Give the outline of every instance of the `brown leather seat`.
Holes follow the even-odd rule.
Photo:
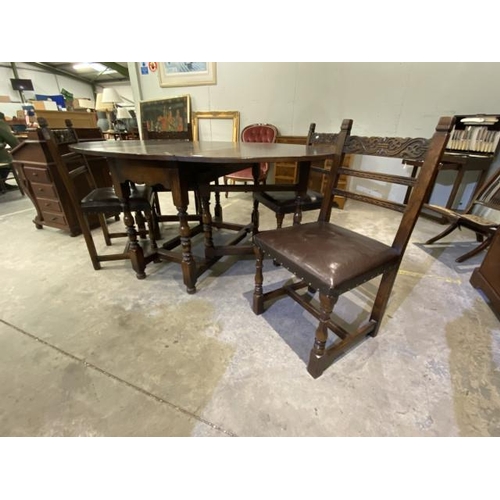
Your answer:
[[[387,267],[392,263],[397,264],[399,253],[392,247],[350,230],[327,222],[319,221],[300,225],[296,227],[290,226],[278,231],[261,232],[255,236],[256,243],[264,252],[269,254],[294,274],[299,273],[308,285],[323,293],[330,294],[334,292],[341,293],[370,279],[371,275],[375,276],[379,274],[380,269]]]
[[[454,122],[454,118],[441,118],[432,140],[411,138],[363,137],[350,135],[353,120],[344,120],[340,133],[332,137],[333,151],[328,181],[328,196],[324,197],[317,221],[258,233],[254,237],[256,267],[253,309],[256,314],[263,314],[266,302],[273,302],[273,307],[280,307],[275,299],[288,295],[303,307],[319,321],[307,369],[315,379],[333,362],[368,335],[374,336],[378,333],[403,256],[424,201],[429,194],[438,171],[438,166]],[[402,212],[400,223],[394,234],[392,244],[365,235],[354,228],[344,227],[330,222],[334,195]],[[417,180],[390,172],[373,172],[342,167],[344,154],[351,154],[397,158],[413,158],[424,161]],[[375,298],[366,298],[371,312],[362,323],[364,309],[356,314],[356,324],[345,327],[346,320],[335,319],[331,314],[337,301],[341,295],[381,275]],[[367,190],[357,189],[355,181],[365,180],[402,185],[413,187],[407,205],[363,194]],[[264,292],[263,265],[264,256],[268,256],[289,270],[296,278],[292,284],[288,282],[276,289]],[[340,175],[352,177],[344,189],[339,186]],[[327,346],[330,331],[334,336]],[[390,161],[386,168],[395,168]]]
[[[121,203],[113,187],[106,187],[104,188],[97,188],[92,191],[81,200],[81,206],[83,211],[90,213],[102,212],[117,213],[122,213],[122,208]],[[149,201],[152,195],[152,189],[144,185],[135,185],[131,187],[131,194],[129,200],[131,211],[143,211],[151,208]]]

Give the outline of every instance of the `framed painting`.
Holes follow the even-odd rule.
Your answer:
[[[147,139],[159,138],[163,135],[185,132],[188,131],[188,125],[191,115],[190,95],[179,96],[155,100],[140,101],[140,115],[142,138]]]
[[[185,86],[208,85],[216,84],[216,62],[159,62],[159,73],[160,87],[178,87]]]

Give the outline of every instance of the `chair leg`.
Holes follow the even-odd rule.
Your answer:
[[[103,234],[105,242],[107,246],[111,246],[112,244],[107,224],[106,218],[105,218],[104,214],[100,213],[101,214],[98,214],[99,221]]]
[[[90,226],[88,222],[87,216],[84,214],[80,224],[82,232],[88,251],[90,257],[95,270],[101,270],[101,264],[100,264],[97,252],[92,236],[90,229]]]
[[[26,196],[25,195],[22,184],[18,176],[15,168],[13,166],[12,168],[12,172],[17,185],[20,192],[22,196]]]
[[[308,372],[315,378],[318,378],[323,372],[326,367],[322,359],[325,354],[325,349],[328,338],[328,322],[334,306],[338,299],[338,297],[331,297],[321,293],[319,294],[320,306],[320,317],[318,326],[315,333],[315,339],[312,351],[311,349],[309,362],[307,368]]]
[[[398,271],[399,265],[398,266],[385,272],[382,276],[381,280],[371,313],[370,321],[375,323],[375,329],[368,335],[375,337],[378,333],[379,328],[385,313],[388,303]]]
[[[487,239],[485,240],[479,245],[474,249],[466,253],[459,257],[455,260],[457,263],[460,263],[479,253],[490,245],[492,237],[487,237]]]
[[[434,237],[426,241],[425,244],[431,244],[446,236],[455,230],[458,226],[458,222],[454,222],[448,226],[445,230]]]
[[[160,206],[158,193],[159,192],[155,191],[153,193],[153,201],[157,217],[162,215]]]
[[[225,186],[229,184],[229,180],[225,175],[224,177],[224,184]],[[228,198],[228,191],[226,191],[225,194],[225,198]]]
[[[277,229],[281,229],[282,227],[283,222],[285,214],[283,213],[276,213]]]
[[[138,232],[141,239],[146,239],[146,227],[144,214],[140,211],[137,211],[136,214],[135,220],[138,228]]]
[[[151,251],[156,252],[158,248],[156,240],[157,225],[157,221],[155,220],[155,216],[154,209],[145,211],[145,216],[147,224],[148,231],[148,235],[151,246]],[[159,263],[161,258],[157,255],[154,260],[155,263]]]
[[[220,193],[217,189],[215,192],[215,198],[214,213],[213,222],[222,223],[223,221],[222,211],[222,207],[220,203]],[[215,182],[215,185],[219,186],[219,183],[218,178]]]
[[[253,311],[256,315],[260,315],[264,312],[263,289],[263,271],[262,273],[264,255],[262,250],[254,244],[254,252],[256,260],[255,285],[253,297]]]

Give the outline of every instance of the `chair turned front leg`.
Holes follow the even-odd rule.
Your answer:
[[[154,263],[160,263],[161,261],[157,253],[158,248],[156,238],[156,232],[157,224],[155,220],[155,215],[152,210],[146,210],[145,213],[146,223],[147,221],[148,236],[151,247],[151,252],[155,253]]]
[[[214,246],[212,230],[212,219],[210,211],[210,190],[200,189],[201,207],[204,236],[205,254],[205,258],[209,259],[214,256]]]
[[[253,311],[256,315],[260,315],[264,312],[263,289],[263,271],[262,273],[263,265],[263,261],[264,255],[262,250],[254,244],[254,252],[256,260],[255,285],[253,299]]]
[[[326,367],[323,361],[323,357],[325,354],[326,343],[328,338],[328,322],[334,306],[338,298],[328,296],[322,293],[319,294],[320,306],[320,318],[318,326],[315,333],[315,339],[312,351],[311,349],[309,363],[307,369],[310,374],[315,378],[319,377],[323,372]]]
[[[214,213],[213,222],[218,223],[222,223],[223,221],[222,207],[220,201],[220,192],[217,190],[215,190],[215,198]],[[217,180],[216,179],[215,184],[217,186],[219,185],[219,181]]]
[[[135,218],[138,229],[139,237],[142,239],[146,239],[146,224],[145,220],[146,220],[142,211],[136,211],[136,216]]]
[[[142,248],[139,244],[137,238],[137,232],[135,228],[135,221],[130,211],[125,207],[124,214],[124,222],[126,226],[126,230],[129,240],[129,249],[128,251],[132,266],[138,279],[145,279],[146,277],[145,269],[146,265]]]
[[[302,203],[301,198],[299,195],[297,198],[296,209],[293,215],[293,225],[298,225],[301,223],[302,219]]]
[[[182,259],[181,264],[184,283],[188,294],[192,294],[196,293],[196,264],[192,255],[191,240],[191,233],[187,218],[187,206],[179,206],[177,207],[180,226],[180,238],[182,250]]]
[[[258,233],[260,220],[258,207],[259,207],[259,202],[258,200],[254,198],[253,203],[253,209],[251,217],[252,225],[252,234],[254,235]]]

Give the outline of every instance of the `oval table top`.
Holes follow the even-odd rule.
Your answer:
[[[211,141],[189,142],[191,141],[151,140],[144,141],[138,140],[127,140],[125,141],[102,141],[82,142],[70,145],[70,149],[85,155],[92,155],[119,158],[172,161],[207,163],[236,163],[290,161],[311,161],[331,158],[334,154],[334,145],[315,145],[311,146],[291,144],[273,143],[256,143]]]

